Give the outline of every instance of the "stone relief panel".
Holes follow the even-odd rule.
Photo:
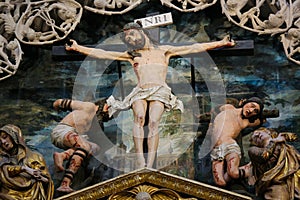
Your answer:
[[[75,1],[70,0],[68,1],[57,1],[49,0],[46,1],[29,2],[27,8],[18,21],[15,32],[17,39],[23,43],[32,45],[36,45],[51,44],[57,41],[64,39],[76,26],[80,21],[82,13],[82,8],[80,4]]]
[[[292,7],[293,19],[292,17],[293,22],[290,29],[288,31],[281,35],[281,41],[283,45],[284,50],[287,57],[289,59],[294,62],[298,64],[300,64],[299,54],[300,52],[300,5],[300,1],[298,0],[294,2],[293,1]]]
[[[211,1],[203,0],[197,0],[199,1],[191,0],[183,0],[185,1],[178,0],[174,2],[171,0],[161,0],[162,5],[165,5],[169,7],[177,10],[183,12],[196,12],[200,10],[202,10],[213,5],[218,1],[216,0]]]
[[[15,74],[17,70],[22,59],[23,52],[22,52],[20,44],[18,40],[14,38],[14,33],[16,22],[19,17],[20,13],[20,6],[15,6],[8,3],[0,2],[0,31],[1,29],[0,36],[0,80],[3,80]]]
[[[21,43],[32,45],[37,45],[52,44],[57,41],[64,39],[72,31],[73,31],[79,22],[82,14],[82,8],[80,4],[73,0],[63,1],[56,1],[52,0],[42,1],[16,0],[18,1],[8,1],[0,3],[0,58],[1,62],[0,67],[0,81],[5,79],[15,74],[19,66],[22,59],[23,52],[21,48]]]
[[[291,1],[282,0],[269,2],[270,1],[256,1],[256,2],[245,0],[240,1],[236,0],[221,0],[221,4],[223,12],[231,22],[245,29],[256,32],[259,34],[270,34],[272,35],[286,31],[291,25],[292,21],[292,17],[293,13],[290,5]]]
[[[92,1],[88,1],[87,5],[84,6],[85,9],[98,14],[112,15],[113,14],[123,14],[133,9],[139,5],[144,1],[140,0],[115,0],[111,1],[103,0],[94,0]],[[204,9],[215,4],[217,0],[210,1],[204,0],[194,1],[196,0],[185,0],[183,1],[179,0],[175,1],[169,0],[160,0],[161,4],[176,10],[183,12],[196,12]]]
[[[142,3],[142,0],[114,0],[110,1],[104,0],[92,0],[94,1],[90,1],[83,7],[87,10],[98,14],[110,15],[115,14],[123,14],[133,9]]]
[[[296,63],[296,64],[300,64],[299,57],[299,48],[300,28],[299,12],[300,0],[289,0],[267,1],[263,0],[254,2],[250,0],[244,0],[240,1],[236,0],[221,0],[222,11],[231,22],[247,30],[261,34],[269,34],[272,36],[280,35],[281,41],[286,55],[288,59]]]

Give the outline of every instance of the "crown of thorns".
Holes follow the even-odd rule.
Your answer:
[[[143,28],[141,22],[139,21],[135,22],[131,22],[124,25],[123,30],[123,31],[131,29],[142,29]]]

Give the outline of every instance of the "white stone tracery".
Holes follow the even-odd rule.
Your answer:
[[[16,26],[15,33],[18,40],[24,43],[32,45],[36,45],[51,44],[57,41],[64,39],[77,25],[80,21],[82,14],[82,8],[80,4],[75,1],[71,0],[65,1],[44,0],[42,1],[28,2],[27,8],[18,21]]]
[[[275,1],[269,2],[271,1],[264,0],[253,2],[254,5],[249,6],[249,1],[241,0],[221,0],[222,11],[227,17],[230,21],[239,26],[245,29],[262,34],[275,34],[284,32],[291,26],[292,22],[292,17],[291,0],[288,1],[284,0]],[[263,14],[262,9],[265,9]]]
[[[217,0],[213,0],[212,2],[205,0],[177,0],[176,4],[175,2],[174,4],[172,0],[160,0],[163,6],[164,5],[165,5],[171,8],[173,8],[182,12],[196,12],[200,10],[202,10],[213,5],[217,2]]]
[[[292,25],[288,31],[282,34],[281,35],[281,41],[283,45],[284,50],[287,57],[287,58],[296,63],[299,65],[300,65],[300,0],[297,0],[293,2],[292,7],[293,17],[293,21]]]
[[[22,59],[23,51],[22,53],[20,42],[15,38],[14,33],[16,24],[19,14],[19,8],[20,7],[3,2],[0,5],[1,14],[0,15],[0,28],[1,32],[0,37],[0,81],[12,76],[16,73]]]
[[[110,15],[123,14],[135,8],[143,2],[143,0],[92,0],[91,3],[83,6],[74,0],[61,0],[57,1],[51,0],[5,0],[5,2],[0,2],[0,81],[9,77],[16,73],[22,58],[23,53],[21,47],[21,43],[32,45],[37,45],[52,44],[67,37],[70,32],[74,30],[79,23],[84,9],[97,14]],[[283,45],[284,51],[288,59],[300,65],[300,0],[220,0],[223,14],[225,14],[229,21],[239,26],[244,29],[261,34],[280,35],[281,41]],[[215,4],[218,0],[160,0],[161,4],[182,12],[196,12],[202,10]]]
[[[91,5],[85,5],[84,8],[89,11],[93,12],[97,14],[109,15],[118,14],[123,14],[133,9],[142,3],[143,0],[93,0],[93,4]]]
[[[281,41],[286,55],[288,59],[300,65],[300,56],[299,58],[300,50],[300,0],[258,0],[254,1],[244,0],[221,0],[222,11],[227,17],[230,21],[239,26],[250,31],[256,32],[259,34],[269,34],[272,36],[278,34],[280,34]]]

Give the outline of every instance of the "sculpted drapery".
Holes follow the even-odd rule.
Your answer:
[[[253,165],[254,173],[256,180],[256,190],[258,195],[262,196],[266,199],[277,199],[282,197],[282,199],[300,199],[300,155],[298,151],[292,146],[288,144],[284,143],[277,143],[274,148],[273,153],[270,154],[266,153],[265,148],[261,148],[253,146],[249,150],[249,156],[251,159]]]
[[[3,131],[10,135],[13,140],[16,154],[12,155],[8,153],[2,148],[0,148],[0,187],[1,193],[0,195],[1,199],[33,200],[51,200],[53,196],[54,186],[44,159],[39,153],[31,150],[25,145],[21,135],[20,129],[19,129],[12,125],[8,125],[0,129],[0,131]],[[29,174],[31,170],[32,174]]]

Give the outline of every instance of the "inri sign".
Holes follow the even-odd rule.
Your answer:
[[[134,20],[134,22],[139,21],[142,23],[143,28],[147,28],[156,27],[158,26],[172,24],[173,22],[171,13],[165,13],[163,14],[162,14],[151,16],[144,18]]]

